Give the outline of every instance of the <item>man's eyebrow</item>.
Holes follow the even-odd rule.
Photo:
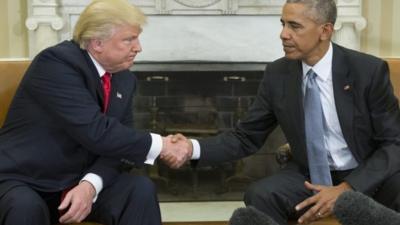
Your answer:
[[[296,21],[292,21],[294,20],[290,21],[287,21],[287,23],[288,23],[293,26],[293,25],[298,26],[302,26],[302,24]]]
[[[286,21],[281,18],[280,21],[282,23],[287,23],[293,25],[300,25],[302,24],[298,22],[293,20]]]

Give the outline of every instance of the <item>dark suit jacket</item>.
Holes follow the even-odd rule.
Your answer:
[[[105,188],[119,172],[117,168],[121,160],[130,164],[143,165],[151,144],[151,137],[149,133],[141,132],[132,129],[132,100],[136,82],[134,75],[127,70],[113,74],[109,108],[105,115],[101,111],[103,95],[102,86],[98,73],[87,52],[71,41],[66,41],[39,53],[32,62],[20,84],[9,110],[4,126],[0,131],[0,182],[6,180],[14,180],[30,184],[35,188],[42,191],[58,191],[77,183],[88,171],[102,176]]]
[[[334,44],[333,51],[332,75],[335,103],[342,132],[350,150],[360,165],[344,179],[355,189],[364,192],[372,192],[388,177],[399,171],[400,165],[400,117],[397,99],[395,98],[389,78],[388,66],[386,62],[375,57],[347,49]],[[252,154],[260,148],[269,134],[276,126],[280,125],[292,149],[293,161],[302,171],[307,171],[307,163],[304,122],[302,83],[302,66],[300,61],[283,58],[269,64],[267,68],[254,103],[247,114],[246,118],[235,127],[234,131],[212,138],[199,141],[202,149],[199,164],[211,164],[223,161],[235,159]],[[349,89],[343,88],[349,85]]]

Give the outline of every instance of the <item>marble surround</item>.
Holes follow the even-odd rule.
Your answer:
[[[279,35],[281,27],[279,20],[282,6],[286,0],[129,0],[134,4],[140,7],[148,16],[148,22],[141,37],[143,52],[137,57],[137,62],[193,62],[268,62],[283,56]],[[28,0],[28,18],[25,23],[29,31],[29,54],[31,58],[44,48],[66,39],[70,39],[74,25],[81,11],[91,0]],[[339,44],[355,49],[360,49],[360,31],[366,27],[366,21],[361,14],[362,0],[338,0],[338,11],[339,16],[335,27],[336,33],[334,39]]]

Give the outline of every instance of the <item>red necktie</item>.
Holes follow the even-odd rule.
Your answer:
[[[109,103],[109,100],[111,88],[111,74],[107,72],[105,72],[105,74],[101,77],[103,86],[104,99],[103,104],[103,111],[104,113],[107,112],[108,107]]]

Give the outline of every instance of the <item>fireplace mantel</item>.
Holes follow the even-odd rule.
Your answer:
[[[285,0],[129,0],[133,4],[139,6],[148,16],[148,24],[144,27],[144,31],[141,36],[143,51],[137,58],[137,62],[152,62],[159,63],[171,61],[241,62],[250,62],[259,63],[271,61],[282,56],[283,54],[279,38],[281,27],[280,20],[280,12]],[[28,17],[26,24],[29,31],[29,43],[30,57],[34,56],[42,49],[59,42],[71,38],[73,27],[85,6],[89,4],[90,0],[28,0]],[[333,41],[355,50],[360,48],[360,31],[366,27],[366,21],[361,15],[361,8],[362,0],[338,0],[339,17],[335,27],[336,33]]]
[[[132,67],[132,71],[139,72],[163,71],[168,72],[172,71],[179,72],[185,71],[187,72],[194,71],[192,72],[201,71],[205,72],[210,71],[263,71],[265,69],[267,62],[215,62],[211,61],[207,62],[197,61],[172,61],[154,62],[140,61],[135,63]]]

